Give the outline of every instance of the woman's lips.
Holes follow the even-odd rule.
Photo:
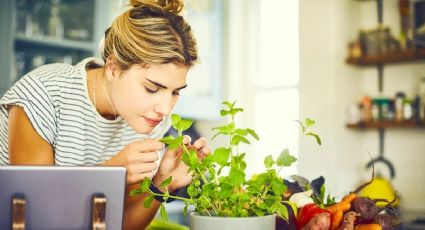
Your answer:
[[[163,119],[149,119],[151,118],[144,117],[147,122],[150,126],[154,127],[159,124],[162,120]]]

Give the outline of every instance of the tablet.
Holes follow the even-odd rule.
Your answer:
[[[20,197],[25,199],[25,223],[26,229],[91,229],[92,221],[92,204],[93,196],[97,194],[105,197],[106,201],[106,229],[122,229],[124,203],[126,179],[126,169],[122,167],[80,167],[46,166],[0,166],[0,229],[11,229],[12,217],[12,197]]]

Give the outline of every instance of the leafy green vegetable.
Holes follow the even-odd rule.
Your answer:
[[[252,139],[259,140],[259,136],[254,130],[247,128],[236,127],[235,116],[244,110],[235,106],[236,102],[223,102],[224,107],[220,112],[221,116],[230,118],[228,124],[213,128],[214,134],[212,139],[220,135],[228,138],[229,145],[217,148],[208,156],[203,159],[199,159],[196,151],[183,144],[183,131],[187,130],[194,122],[184,119],[173,113],[172,118],[172,125],[178,132],[178,136],[168,136],[161,139],[171,149],[179,149],[182,153],[182,161],[189,166],[189,172],[193,175],[193,179],[187,190],[188,198],[178,197],[170,195],[166,189],[173,179],[170,177],[163,181],[160,186],[166,190],[164,194],[153,193],[149,188],[151,182],[147,178],[140,184],[140,188],[130,192],[131,195],[139,195],[146,192],[150,194],[144,202],[144,206],[150,206],[154,196],[162,196],[164,200],[171,198],[179,199],[185,202],[184,212],[187,213],[188,205],[193,205],[196,211],[202,215],[208,215],[232,217],[262,216],[269,214],[276,214],[285,219],[289,218],[287,208],[283,203],[282,195],[287,190],[287,186],[279,175],[280,171],[285,167],[291,166],[297,159],[291,155],[289,149],[284,149],[275,160],[272,155],[265,156],[264,163],[266,170],[250,179],[246,178],[245,170],[246,168],[245,153],[239,152],[239,146],[243,144],[250,144]],[[320,137],[309,129],[316,123],[310,119],[306,119],[305,122],[297,121],[301,128],[301,136],[313,136],[320,145]],[[160,204],[160,215],[166,219],[167,215],[164,205]],[[221,175],[223,169],[228,169],[226,175]]]

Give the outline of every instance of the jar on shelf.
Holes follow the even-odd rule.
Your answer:
[[[413,115],[412,106],[412,99],[411,99],[407,97],[406,97],[403,102],[404,110],[404,118],[405,120],[409,120],[412,119]]]
[[[403,102],[405,97],[405,93],[401,92],[397,92],[395,98],[395,120],[398,121],[403,121],[404,119],[404,107]]]

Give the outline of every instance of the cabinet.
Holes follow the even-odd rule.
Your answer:
[[[110,0],[103,1],[99,0],[69,0],[65,1],[55,0],[5,0],[0,2],[0,19],[7,25],[0,28],[0,50],[2,50],[0,57],[0,96],[16,81],[23,75],[29,71],[41,65],[50,63],[59,62],[74,64],[86,57],[93,56],[99,56],[98,47],[99,42],[102,37],[104,32],[113,20],[111,15],[113,2]]]
[[[412,62],[421,62],[425,61],[425,49],[418,49],[412,48],[410,49],[405,49],[395,52],[390,52],[382,54],[363,56],[356,58],[351,57],[347,58],[346,63],[352,65],[363,68],[366,67],[375,66],[378,74],[378,90],[381,95],[384,91],[384,66],[389,64],[393,65],[401,63]],[[415,129],[421,129],[425,127],[423,120],[417,119],[412,119],[400,121],[390,120],[377,120],[365,122],[365,121],[354,124],[347,124],[346,127],[350,129],[362,130],[369,129],[374,129],[378,130],[379,136],[379,156],[368,163],[367,167],[370,167],[372,163],[381,162],[387,164],[390,169],[391,177],[395,176],[394,166],[384,157],[384,144],[385,130],[394,128]],[[383,20],[383,0],[375,0],[377,4],[378,23],[382,26]]]

